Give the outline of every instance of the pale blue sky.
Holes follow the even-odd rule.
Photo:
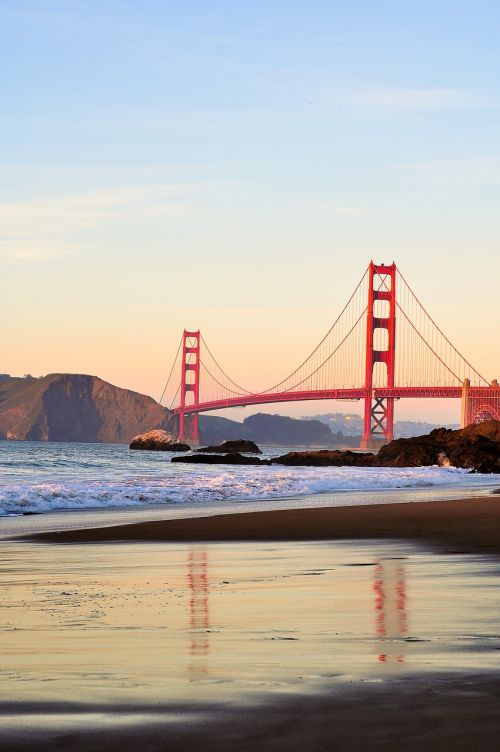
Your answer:
[[[327,329],[371,258],[396,262],[445,331],[486,376],[500,376],[498,307],[500,164],[500,5],[496,2],[173,2],[89,0],[0,0],[2,93],[0,210],[1,308],[5,326],[1,370],[11,373],[65,371],[89,372],[158,397],[183,326],[202,329],[216,354],[238,381],[257,389],[277,380],[296,365]],[[424,417],[454,418],[446,405],[426,405]],[[291,407],[290,414],[319,413],[319,404]],[[415,415],[415,406],[400,404],[399,416]]]

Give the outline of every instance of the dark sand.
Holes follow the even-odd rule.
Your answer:
[[[500,681],[474,676],[450,676],[436,675],[391,682],[381,685],[353,684],[340,693],[300,697],[239,708],[220,706],[172,706],[167,713],[164,707],[113,707],[67,705],[24,707],[13,704],[0,710],[0,728],[4,714],[35,712],[54,719],[51,727],[41,728],[34,719],[25,723],[23,732],[5,729],[0,734],[0,749],[4,752],[38,751],[43,752],[120,752],[127,749],[145,752],[326,752],[496,752],[499,748],[500,714]],[[71,730],[57,727],[57,720],[83,713],[90,714]],[[129,712],[143,717],[134,722],[127,718]]]
[[[405,539],[430,543],[452,550],[500,553],[500,497],[492,496],[464,500],[299,509],[220,515],[198,518],[145,522],[115,526],[61,531],[37,534],[31,537],[33,541],[59,543],[86,543],[120,541],[189,542],[353,540],[358,539]]]

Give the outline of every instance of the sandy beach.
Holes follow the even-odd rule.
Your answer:
[[[492,496],[464,500],[329,508],[296,509],[147,522],[45,533],[26,539],[5,540],[2,547],[0,647],[3,658],[0,698],[0,750],[113,750],[126,746],[148,750],[285,750],[494,750],[500,730],[500,681],[498,677],[500,588],[500,497]]]
[[[377,504],[364,506],[326,507],[218,515],[208,517],[159,521],[43,533],[31,537],[33,541],[63,543],[91,543],[109,541],[203,542],[218,541],[302,541],[325,540],[400,539],[432,543],[440,547],[460,549],[464,551],[482,550],[498,554],[500,550],[500,496],[492,495],[483,497],[453,501],[417,502],[398,504]]]

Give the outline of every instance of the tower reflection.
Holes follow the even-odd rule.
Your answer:
[[[373,587],[375,598],[376,634],[381,644],[378,660],[382,662],[396,661],[403,662],[405,656],[401,652],[401,646],[399,640],[407,635],[408,629],[406,603],[407,598],[406,593],[405,566],[401,560],[385,559],[378,561],[375,570],[375,577]]]
[[[188,558],[188,572],[187,577],[190,594],[189,607],[190,641],[189,653],[191,658],[188,670],[192,682],[208,673],[207,657],[210,647],[207,631],[209,627],[209,594],[208,571],[208,556],[205,549],[194,548],[189,551]]]

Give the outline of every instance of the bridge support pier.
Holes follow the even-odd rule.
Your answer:
[[[186,407],[199,404],[200,368],[200,330],[193,332],[184,330],[183,335],[181,369],[181,385],[179,419],[179,442],[188,441],[195,445],[199,444],[198,412],[186,415]],[[192,397],[191,402],[187,402]]]
[[[393,439],[394,409],[394,397],[378,397],[374,384],[374,368],[377,363],[385,363],[387,387],[394,387],[395,369],[396,303],[396,263],[375,265],[372,260],[368,272],[368,292],[365,375],[365,387],[366,391],[364,417],[364,430],[360,447],[368,449],[374,448]],[[384,330],[388,333],[383,335]]]

